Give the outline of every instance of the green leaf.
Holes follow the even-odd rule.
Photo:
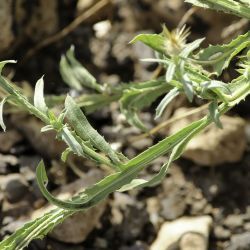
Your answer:
[[[91,75],[75,57],[74,52],[74,48],[72,45],[71,48],[67,51],[66,56],[62,56],[60,63],[60,72],[63,79],[70,87],[74,88],[79,91],[83,90],[84,87],[88,88],[93,89],[99,92],[102,92],[102,86],[98,84],[97,83],[95,78]]]
[[[189,77],[188,74],[184,74],[182,78],[183,78],[183,83],[182,81],[183,85],[184,91],[189,101],[192,102],[194,95],[193,85],[192,82]]]
[[[0,64],[0,75],[2,72],[2,70],[6,64],[11,63],[16,63],[16,61],[14,60],[4,60],[6,61],[1,61]]]
[[[3,116],[3,107],[5,103],[6,102],[8,97],[4,97],[6,98],[3,98],[0,104],[0,125],[4,132],[6,131],[6,127],[4,123]]]
[[[72,151],[79,156],[82,156],[87,157],[87,156],[84,152],[82,146],[77,140],[76,138],[69,129],[65,126],[64,126],[61,132],[62,140],[66,142],[66,143],[69,147],[71,151]]]
[[[211,45],[208,47],[200,51],[196,56],[198,60],[198,64],[200,62],[209,65],[213,68],[214,71],[218,76],[221,75],[222,71],[228,67],[232,59],[240,52],[245,48],[250,46],[250,32],[247,32],[246,34],[239,36],[230,42],[230,43],[222,45]]]
[[[147,183],[147,181],[143,179],[133,179],[131,182],[123,186],[119,189],[116,191],[121,192],[125,192],[133,189],[136,188],[140,187],[146,183]]]
[[[91,126],[86,117],[78,106],[70,96],[67,96],[65,101],[66,115],[70,124],[74,129],[78,136],[80,137],[85,141],[90,141],[91,144],[97,149],[109,156],[113,163],[118,164],[120,164],[120,160],[117,154],[106,141],[95,129]]]
[[[200,38],[202,39],[198,39],[188,44],[186,44],[184,48],[179,55],[180,57],[184,58],[188,58],[189,55],[196,49],[197,49],[204,40],[204,38]]]
[[[152,49],[157,51],[163,54],[165,54],[165,41],[164,36],[163,36],[159,34],[138,34],[134,39],[130,41],[130,43],[134,43],[138,41],[139,41],[152,48]]]
[[[217,127],[222,129],[223,127],[221,122],[219,118],[220,118],[220,115],[218,109],[218,105],[216,101],[214,101],[210,103],[209,108],[209,112],[212,119],[216,125]]]
[[[169,159],[167,163],[163,164],[158,174],[157,174],[149,180],[139,179],[135,179],[133,180],[128,184],[125,185],[117,191],[121,192],[130,190],[130,189],[147,187],[152,186],[159,184],[159,182],[163,180],[171,163],[179,157],[184,149],[187,143],[200,131],[210,123],[209,119],[205,118],[195,122],[186,127],[177,133],[180,134],[182,134],[181,135],[174,146],[170,148],[168,150],[172,149]]]
[[[64,162],[66,162],[70,152],[72,152],[70,148],[66,148],[63,152],[61,156],[61,160]]]
[[[200,85],[202,89],[201,90],[201,96],[202,98],[209,94],[209,90],[211,93],[211,91],[215,94],[218,99],[222,101],[227,102],[226,98],[227,98],[228,94],[230,97],[232,94],[232,92],[229,87],[228,84],[226,84],[223,82],[215,80],[210,80],[212,81],[206,81],[201,83]],[[213,99],[216,97],[212,98]]]
[[[156,114],[155,119],[157,119],[161,116],[163,112],[166,108],[169,103],[177,96],[179,95],[179,90],[177,88],[173,88],[173,89],[169,91],[166,95],[161,101],[159,105],[157,106],[156,110]]]
[[[213,9],[219,11],[223,11],[223,12],[239,16],[240,17],[246,18],[250,19],[250,15],[249,6],[246,6],[245,2],[244,4],[243,4],[233,0],[219,0],[221,1],[215,0],[186,0],[184,1],[190,3],[199,7]],[[241,0],[241,2],[244,1],[244,2],[249,0]]]
[[[77,90],[79,91],[83,90],[83,87],[79,80],[76,78],[74,74],[70,64],[69,63],[66,58],[66,56],[62,56],[60,62],[60,68],[59,66],[61,76],[64,82],[72,88]]]
[[[44,84],[43,77],[39,79],[36,84],[34,94],[34,106],[39,110],[44,113],[46,113],[48,110],[48,108],[45,102],[44,95]]]
[[[45,132],[49,131],[54,130],[53,126],[51,125],[47,125],[41,128],[41,130],[42,133]]]
[[[176,67],[176,66],[173,62],[171,63],[170,63],[167,69],[166,74],[166,81],[168,84],[171,80],[172,81],[173,78],[175,73]]]
[[[185,138],[196,131],[196,128],[201,125],[206,126],[210,122],[206,117],[200,120],[189,125],[175,134],[171,136],[166,138],[155,145],[146,150],[129,161],[123,165],[122,171],[114,174],[109,175],[93,186],[85,189],[86,190],[80,194],[83,198],[80,202],[68,201],[63,201],[58,199],[49,193],[49,192],[46,188],[47,181],[48,181],[44,165],[42,163],[38,165],[37,172],[37,178],[39,187],[46,198],[51,202],[56,205],[66,209],[75,210],[84,209],[94,205],[106,197],[115,190],[119,189],[125,185],[129,184],[133,179],[135,179],[139,172],[143,169],[152,161],[160,156],[165,154],[171,150],[177,145]]]
[[[6,238],[1,242],[0,243],[0,249],[3,250],[21,250],[28,246],[31,241],[35,239],[41,239],[47,235],[55,226],[61,223],[68,217],[74,213],[74,212],[58,208],[51,211],[36,219],[25,224],[24,226],[17,230],[10,236]]]
[[[11,83],[5,78],[4,77],[0,75],[0,84],[1,88],[5,90],[11,97],[14,103],[28,112],[32,113],[34,115],[40,119],[47,124],[48,122],[49,124],[49,120],[45,114],[31,104],[25,96]]]
[[[128,122],[132,125],[142,130],[143,131],[147,131],[147,129],[138,116],[137,113],[142,110],[142,109],[147,107],[153,102],[160,96],[168,91],[173,87],[165,82],[165,81],[160,79],[158,80],[147,81],[147,86],[144,86],[144,88],[136,88],[136,86],[132,87],[131,88],[124,91],[123,95],[120,100],[120,102],[121,112],[125,115]]]

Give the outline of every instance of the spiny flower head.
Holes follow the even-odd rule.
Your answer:
[[[164,49],[165,47],[166,54],[171,55],[169,56],[174,56],[179,54],[186,44],[186,40],[190,33],[188,28],[187,30],[185,25],[181,28],[177,28],[171,31],[169,31],[167,27],[164,24],[162,34],[164,36],[165,40]]]

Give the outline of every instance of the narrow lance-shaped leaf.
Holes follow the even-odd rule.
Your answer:
[[[202,99],[204,97],[211,92],[215,93],[217,98],[222,101],[227,102],[227,97],[232,95],[232,92],[228,86],[228,84],[226,84],[223,82],[215,80],[210,80],[212,81],[206,81],[201,83],[200,86],[202,87],[201,91],[201,95]]]
[[[185,146],[191,139],[194,136],[203,128],[207,126],[210,122],[207,118],[192,123],[192,128],[190,131],[187,126],[185,129],[186,130],[182,137],[175,146],[170,149],[172,149],[168,162],[164,164],[163,165],[160,170],[159,173],[149,180],[139,179],[134,179],[129,183],[125,185],[121,188],[118,191],[122,192],[130,190],[133,188],[140,188],[157,185],[165,176],[169,167],[172,162],[173,161],[179,157]]]
[[[27,111],[31,113],[40,119],[47,124],[49,123],[49,120],[47,116],[33,105],[29,102],[27,98],[11,83],[5,78],[0,75],[0,86],[11,96],[13,101],[18,105],[23,108]]]
[[[210,115],[212,119],[216,125],[218,127],[222,129],[223,128],[222,124],[220,120],[220,114],[219,114],[217,101],[214,101],[210,103],[209,108]]]
[[[45,102],[44,95],[44,84],[43,77],[39,79],[36,84],[34,94],[34,106],[42,112],[46,114],[46,113],[48,110],[48,108]]]
[[[168,84],[171,80],[172,81],[173,78],[175,73],[176,67],[175,63],[171,62],[168,67],[166,73],[166,81]]]
[[[0,64],[0,75],[2,72],[2,70],[6,64],[11,63],[16,63],[16,61],[14,60],[4,60],[6,61],[1,61]]]
[[[166,95],[161,101],[159,105],[157,106],[156,110],[156,114],[155,119],[157,119],[161,116],[163,112],[166,108],[169,103],[177,96],[178,96],[179,92],[180,91],[176,88],[173,88],[173,89],[169,91]]]
[[[195,49],[197,49],[204,40],[204,38],[200,38],[202,39],[198,39],[188,44],[186,44],[186,45],[182,51],[180,52],[179,56],[183,58],[187,58]]]
[[[188,74],[185,73],[182,78],[183,79],[182,84],[183,82],[183,88],[186,95],[189,101],[192,102],[194,96],[194,92],[192,82],[189,77]]]
[[[70,124],[81,138],[86,141],[90,141],[90,142],[94,147],[107,154],[114,163],[118,165],[120,164],[120,160],[118,156],[117,152],[115,152],[102,136],[92,127],[85,116],[81,110],[78,106],[70,96],[67,96],[65,101],[66,113],[66,117],[67,117]]]
[[[68,85],[77,89],[78,90],[82,90],[84,86],[85,87],[90,88],[102,93],[102,86],[97,83],[96,80],[93,75],[91,75],[75,57],[74,54],[74,48],[72,45],[71,48],[67,51],[66,56],[67,57],[62,57],[60,64],[60,71],[62,75],[63,78]]]
[[[77,78],[76,80],[76,78],[72,72],[71,66],[68,61],[67,62],[66,56],[63,55],[61,58],[59,66],[61,76],[63,80],[66,84],[72,88],[73,88],[79,91],[83,90],[83,86],[81,84]]]
[[[6,127],[4,123],[3,116],[3,108],[5,101],[6,103],[7,97],[6,97],[4,98],[3,98],[0,104],[0,125],[4,132],[6,131]]]

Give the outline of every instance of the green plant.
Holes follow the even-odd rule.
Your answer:
[[[60,65],[60,71],[65,81],[72,87],[78,90],[86,88],[93,92],[85,96],[81,96],[75,100],[71,96],[57,98],[52,96],[44,97],[43,90],[44,84],[42,78],[36,83],[33,102],[28,98],[5,77],[0,76],[0,85],[6,96],[2,101],[0,107],[0,124],[5,131],[5,127],[2,116],[4,103],[8,102],[20,109],[30,113],[43,121],[45,125],[41,132],[45,133],[49,130],[55,130],[57,134],[57,139],[64,141],[68,147],[62,154],[62,160],[66,160],[69,153],[73,153],[109,167],[113,172],[94,185],[86,189],[68,201],[62,201],[53,196],[46,188],[48,180],[44,164],[40,162],[37,168],[37,181],[42,192],[47,199],[59,207],[26,224],[12,235],[0,243],[0,249],[21,249],[28,245],[31,240],[44,236],[67,217],[82,209],[86,209],[97,204],[111,193],[117,191],[123,192],[129,189],[156,185],[164,178],[171,163],[180,156],[188,142],[198,133],[214,121],[218,127],[222,127],[219,117],[244,99],[250,92],[250,32],[240,36],[225,45],[217,45],[202,49],[198,48],[204,39],[199,39],[191,43],[186,43],[187,32],[184,28],[170,32],[164,25],[162,34],[141,34],[134,38],[132,42],[140,41],[147,45],[157,52],[157,58],[144,60],[157,62],[165,69],[166,75],[157,79],[139,83],[120,84],[117,88],[107,84],[98,84],[95,78],[75,59],[72,47],[62,59]],[[148,131],[137,114],[143,109],[148,106],[160,96],[165,95],[156,109],[156,118],[160,117],[169,103],[181,93],[185,94],[190,102],[196,97],[209,101],[209,114],[201,119],[192,123],[175,134],[164,139],[133,158],[128,160],[123,154],[112,149],[108,143],[90,124],[81,109],[82,107],[86,113],[92,112],[113,101],[120,101],[121,111],[126,117],[129,123],[143,130]],[[169,154],[169,161],[162,166],[158,174],[148,180],[138,178],[139,173],[149,165],[153,160],[167,153]],[[228,84],[217,79],[229,65],[232,59],[241,52],[239,63],[239,76]],[[202,3],[219,10],[230,11],[227,4],[236,1],[228,0],[215,1],[209,0],[188,0],[198,6]],[[245,1],[236,4],[242,7],[234,10],[234,14],[247,17],[250,12],[249,4]],[[64,110],[63,108],[57,117],[48,104],[60,104],[65,99]],[[5,61],[0,63],[0,71],[8,63],[13,63],[13,61]]]

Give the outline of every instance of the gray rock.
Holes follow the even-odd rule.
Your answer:
[[[141,233],[144,229],[145,225],[149,222],[149,218],[147,213],[145,210],[143,205],[139,203],[138,202],[136,206],[129,206],[126,208],[123,221],[120,225],[119,230],[121,237],[126,241],[133,241],[138,238]]]
[[[5,162],[1,161],[1,157],[0,160],[0,175],[5,175],[9,173],[9,171],[8,164]]]
[[[0,154],[0,162],[2,162],[8,165],[14,166],[18,164],[19,163],[18,158],[13,155],[6,155]]]
[[[65,150],[66,146],[64,142],[58,140],[54,140],[56,135],[54,131],[49,131],[45,133],[41,133],[41,129],[44,125],[43,123],[34,117],[30,116],[26,116],[21,118],[20,117],[12,116],[11,119],[12,122],[15,127],[22,132],[23,135],[25,136],[32,146],[42,157],[50,159],[56,158],[60,159],[61,155],[61,151],[62,152]]]
[[[246,231],[250,231],[250,222],[248,222],[244,224],[244,228]]]
[[[137,242],[133,245],[128,247],[127,246],[119,248],[121,249],[119,250],[149,250],[149,248],[145,243],[141,242],[137,241],[139,242]]]
[[[24,198],[18,202],[12,203],[8,202],[7,198],[6,200],[5,198],[2,205],[2,210],[3,214],[9,214],[7,215],[16,218],[22,217],[27,215],[28,216],[33,209],[33,205],[32,207],[30,200],[30,197],[26,196]],[[29,195],[30,193],[26,194]]]
[[[0,140],[1,142],[0,147],[0,151],[4,153],[9,152],[12,147],[17,143],[21,141],[23,139],[22,135],[15,130],[8,130],[4,133],[0,133]]]
[[[209,216],[202,216],[198,217],[183,217],[172,222],[167,222],[163,223],[158,233],[157,237],[151,246],[149,250],[164,250],[168,249],[193,250],[206,250],[208,243],[209,232],[212,222],[212,218]]]
[[[243,226],[243,216],[241,215],[236,215],[232,214],[234,215],[230,215],[226,217],[223,224],[230,229],[233,230],[235,229]]]
[[[249,250],[250,248],[250,232],[246,232],[241,234],[235,235],[233,235],[230,242],[229,246],[225,249],[228,250]]]
[[[185,234],[184,234],[180,240],[179,247],[180,250],[207,250],[207,238],[202,235],[198,233],[189,232]]]
[[[50,234],[51,237],[62,242],[78,244],[77,243],[83,242],[91,231],[96,227],[98,223],[100,218],[104,211],[106,206],[106,202],[101,202],[96,206],[89,209],[85,211],[76,213],[68,218],[61,224],[54,229]]]
[[[231,234],[230,230],[227,229],[221,226],[216,226],[214,229],[214,235],[217,239],[222,240],[226,240],[230,238]]]
[[[1,228],[1,232],[4,234],[8,234],[13,233],[18,229],[22,227],[27,221],[25,220],[15,220],[17,221],[13,221],[8,224],[5,226]]]
[[[139,150],[142,150],[147,148],[151,146],[153,142],[151,138],[146,138],[136,141],[135,141],[131,144],[135,149]]]
[[[37,156],[22,156],[19,158],[20,168],[20,172],[28,182],[29,180],[30,182],[35,180],[36,172],[36,168],[38,164],[41,159],[41,157]]]
[[[161,215],[164,219],[169,220],[173,220],[183,215],[185,211],[186,207],[186,203],[184,198],[182,196],[178,195],[175,193],[170,193],[169,196],[161,200],[161,207],[162,207],[161,211]]]
[[[10,174],[8,175],[7,175],[2,186],[3,191],[5,196],[9,202],[14,203],[19,201],[23,199],[23,198],[26,194],[28,190],[28,184],[24,178],[21,174]]]

